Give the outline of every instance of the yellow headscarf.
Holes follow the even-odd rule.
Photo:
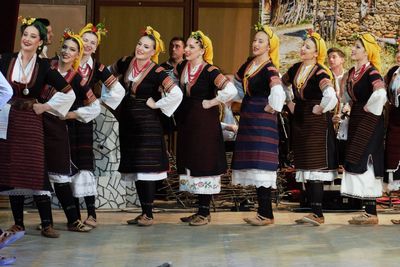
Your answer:
[[[255,29],[257,32],[262,31],[266,33],[269,39],[269,46],[270,48],[269,52],[269,56],[272,62],[277,69],[279,69],[280,65],[279,58],[279,40],[278,36],[274,33],[270,27],[266,25],[261,25],[263,24],[259,23],[255,25]]]
[[[322,38],[318,33],[311,30],[310,29],[307,33],[307,38],[311,38],[315,41],[316,45],[317,53],[317,63],[321,65],[327,72],[331,79],[333,79],[333,76],[330,70],[325,64],[325,60],[327,56],[327,49],[325,41]]]
[[[192,32],[190,36],[189,37],[193,38],[201,42],[205,51],[204,55],[203,56],[204,61],[212,65],[213,63],[213,48],[211,39],[202,32],[203,31],[197,30],[199,31]]]
[[[163,41],[162,41],[160,33],[155,30],[150,26],[147,26],[145,30],[144,31],[143,36],[148,36],[150,35],[154,37],[156,45],[155,46],[155,54],[150,59],[156,63],[158,63],[158,57],[160,53],[165,51],[165,46]]]
[[[63,38],[62,36],[61,41],[62,45],[66,39],[73,39],[78,43],[79,55],[77,59],[73,62],[73,66],[72,66],[74,70],[77,70],[80,64],[80,62],[82,58],[84,49],[83,42],[83,41],[80,35],[75,34],[68,28],[64,30]]]
[[[363,44],[366,51],[368,55],[368,59],[371,64],[379,71],[377,72],[381,72],[381,62],[380,53],[381,49],[373,35],[369,33],[365,33],[360,35],[359,39]]]
[[[98,40],[98,44],[96,45],[100,45],[101,41],[101,37],[102,35],[105,36],[108,31],[105,27],[104,23],[98,23],[95,27],[92,23],[88,23],[84,28],[83,27],[79,33],[80,36],[82,37],[84,33],[89,32],[96,34]]]

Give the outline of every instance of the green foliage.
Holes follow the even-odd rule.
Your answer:
[[[306,19],[299,21],[301,22],[297,23],[301,25],[308,24],[312,23],[312,19],[306,18]]]

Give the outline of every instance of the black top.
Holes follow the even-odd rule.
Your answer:
[[[242,82],[245,94],[252,96],[269,96],[272,87],[275,85],[281,84],[278,71],[275,67],[270,61],[266,62],[250,75],[246,74],[251,66],[254,58],[250,58],[249,60],[240,67],[235,76],[236,79]]]
[[[34,98],[39,100],[43,102],[43,99],[39,98],[44,87],[44,85],[48,84],[52,86],[56,91],[60,91],[64,93],[68,92],[72,88],[61,75],[58,71],[52,68],[51,67],[49,60],[37,57],[30,81],[28,82],[27,87],[29,90],[28,96],[23,94],[23,90],[26,86],[12,80],[12,74],[15,64],[18,64],[17,59],[19,53],[14,53],[12,54],[4,54],[0,55],[0,70],[6,78],[10,83],[13,89],[13,98],[23,98],[30,99]]]
[[[202,68],[198,78],[186,84],[185,85],[184,79],[184,75],[182,75],[185,69],[188,65],[188,61],[185,60],[176,66],[175,74],[180,80],[181,90],[182,88],[185,97],[195,98],[200,99],[205,99],[209,100],[215,98],[217,90],[223,89],[228,81],[218,68],[214,66],[207,63],[202,63],[204,64],[198,68]]]
[[[390,90],[389,86],[394,77],[394,74],[399,67],[400,66],[395,66],[390,69],[385,77],[385,82],[387,86],[387,92],[389,101],[392,102],[394,101],[395,96],[393,94],[392,90]],[[400,99],[400,96],[398,96],[399,97]],[[395,103],[391,103],[393,104]]]
[[[147,99],[151,97],[156,101],[157,101],[161,98],[161,94],[159,88],[161,85],[165,92],[169,92],[174,85],[173,81],[164,70],[163,68],[153,62],[146,68],[137,82],[133,82],[127,79],[132,71],[134,59],[131,55],[128,57],[124,57],[120,59],[115,63],[111,66],[111,72],[116,76],[123,75],[121,83],[129,95],[133,95],[141,99]]]
[[[108,88],[109,88],[118,80],[111,73],[106,66],[102,64],[94,59],[93,60],[93,68],[90,72],[88,77],[83,77],[81,86],[85,86],[84,85],[92,89],[96,96],[96,97],[100,97],[101,93],[101,83],[102,83]]]
[[[365,71],[361,73],[356,77],[354,77],[355,68],[350,68],[347,83],[347,87],[346,89],[353,102],[367,103],[367,102],[372,94],[376,89],[385,88],[382,77],[374,66],[369,65]]]
[[[84,106],[88,105],[94,102],[96,99],[91,88],[86,85],[83,85],[82,78],[78,72],[70,69],[64,78],[72,87],[76,96],[76,98],[73,104],[70,109],[72,111]],[[53,87],[47,85],[43,91],[41,95],[41,99],[47,101],[53,96],[55,92]],[[58,66],[58,58],[53,58],[50,62],[52,69],[57,70]]]
[[[292,66],[282,78],[282,82],[287,85],[291,84],[294,97],[294,101],[299,100],[321,100],[323,96],[323,91],[327,86],[331,85],[330,77],[326,70],[319,64],[314,65],[305,80],[304,84],[297,84],[297,80],[301,68],[302,62],[298,62]]]

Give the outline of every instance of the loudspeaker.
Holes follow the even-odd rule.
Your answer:
[[[326,210],[361,210],[362,208],[362,202],[360,199],[350,198],[352,197],[342,196],[339,191],[326,191],[324,192],[323,203],[323,209]]]

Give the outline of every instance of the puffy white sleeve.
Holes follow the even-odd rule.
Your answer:
[[[326,113],[326,112],[331,110],[334,109],[338,101],[336,93],[333,87],[331,86],[327,86],[323,92],[323,97],[322,97],[320,105],[323,109],[322,113]]]
[[[377,116],[379,116],[382,114],[383,108],[387,100],[386,92],[387,91],[383,88],[376,90],[372,93],[365,106],[366,109],[370,112]]]
[[[280,112],[281,112],[286,100],[286,95],[283,88],[281,84],[277,84],[279,85],[274,85],[271,89],[270,95],[269,95],[268,99],[268,103],[275,111]]]
[[[173,113],[178,107],[182,100],[183,96],[183,94],[180,88],[176,85],[174,86],[173,86],[169,92],[163,93],[162,94],[163,97],[155,103],[156,107],[161,109],[161,110],[166,116],[170,117]]]
[[[216,98],[219,102],[225,103],[228,102],[234,98],[238,93],[238,91],[232,82],[228,81],[230,82],[227,82],[224,88],[220,90],[218,90]]]
[[[99,115],[101,111],[100,102],[97,98],[95,101],[90,104],[86,106],[81,107],[74,111],[72,112],[76,113],[77,117],[77,120],[84,123],[87,123],[91,121],[97,117]]]
[[[121,84],[117,81],[110,87],[112,88],[107,88],[104,84],[102,85],[101,100],[104,103],[108,106],[113,109],[116,109],[122,100],[125,95],[125,90]]]
[[[13,95],[13,91],[10,85],[6,79],[0,71],[0,109],[7,103],[12,96]]]
[[[50,105],[51,109],[52,110],[48,111],[50,113],[57,116],[61,117],[65,117],[75,100],[76,96],[73,90],[72,89],[67,92],[68,93],[57,92],[52,96],[50,100],[48,100],[47,104]]]

